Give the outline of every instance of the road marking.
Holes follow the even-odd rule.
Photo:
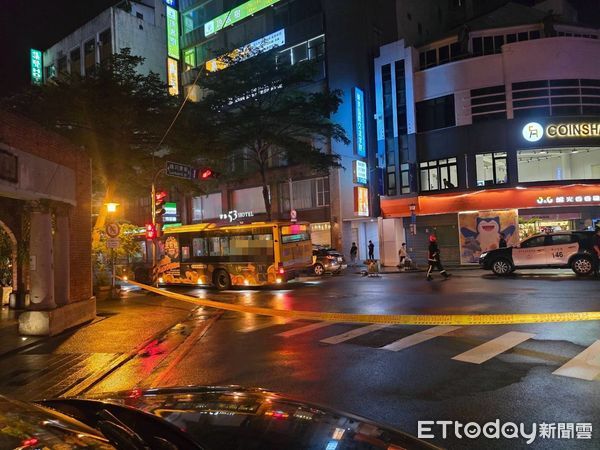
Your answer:
[[[552,374],[563,376],[582,379],[591,381],[597,378],[600,373],[600,340],[597,340],[585,350],[570,360],[554,372]]]
[[[400,339],[380,348],[386,350],[395,351],[399,351],[404,349],[421,343],[456,330],[462,327],[458,326],[436,326]]]
[[[494,339],[469,350],[454,357],[451,359],[455,360],[477,364],[480,364],[516,346],[529,339],[533,338],[535,334],[519,332],[508,332]]]
[[[348,332],[327,338],[320,341],[320,342],[330,344],[337,344],[354,338],[362,335],[388,327],[390,325],[380,324],[374,324],[355,329]]]
[[[318,322],[312,324],[277,334],[277,336],[286,338],[290,337],[307,332],[311,331],[331,325],[331,323],[327,322]]]
[[[243,333],[247,333],[267,328],[279,325],[288,324],[294,321],[291,319],[282,319],[278,318],[277,320],[259,324],[247,326],[237,331]]]

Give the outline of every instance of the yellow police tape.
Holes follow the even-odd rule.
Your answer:
[[[160,295],[190,303],[224,310],[278,317],[307,320],[352,323],[386,324],[395,325],[491,325],[541,323],[588,321],[600,320],[600,312],[570,312],[548,313],[510,314],[491,314],[487,315],[473,314],[436,315],[370,314],[356,314],[350,313],[283,310],[233,304],[198,298],[168,291],[132,281],[126,282],[143,289]]]

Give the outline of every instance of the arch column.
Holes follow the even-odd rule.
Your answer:
[[[57,305],[64,305],[69,303],[70,297],[70,227],[68,212],[67,208],[59,208],[55,217],[54,250],[54,255],[53,259],[54,265],[54,300]]]
[[[37,209],[31,212],[30,239],[30,247],[29,251],[30,257],[30,310],[47,310],[56,308],[55,296],[53,249],[52,222],[50,211]]]

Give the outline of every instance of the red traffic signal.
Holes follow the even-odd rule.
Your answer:
[[[146,224],[145,228],[146,238],[148,240],[152,240],[156,238],[157,237],[156,226],[153,224]]]
[[[155,222],[158,223],[162,222],[162,217],[166,211],[165,208],[165,203],[167,195],[167,192],[163,191],[159,191],[155,193],[154,202],[154,206]]]
[[[218,175],[217,171],[216,173],[212,168],[207,167],[203,167],[203,168],[196,169],[196,178],[200,180],[205,180],[211,178],[216,178]]]

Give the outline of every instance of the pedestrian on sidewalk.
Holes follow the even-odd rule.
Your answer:
[[[372,260],[376,259],[374,257],[374,245],[372,241],[370,240],[369,239],[368,250],[368,259]]]
[[[428,264],[429,264],[426,277],[427,281],[431,281],[433,279],[431,275],[433,269],[436,268],[445,279],[449,278],[450,276],[443,267],[440,256],[440,252],[439,248],[437,244],[437,239],[435,235],[430,235],[429,239],[428,256]]]
[[[500,248],[505,248],[507,247],[507,243],[505,234],[504,233],[500,233],[499,245],[497,246]]]
[[[400,248],[398,252],[399,259],[399,263],[398,266],[400,270],[404,270],[405,266],[405,261],[407,257],[406,244],[407,243],[402,243]]]
[[[352,245],[350,251],[350,255],[352,266],[355,266],[356,264],[357,255],[358,249],[355,242],[352,242]]]

